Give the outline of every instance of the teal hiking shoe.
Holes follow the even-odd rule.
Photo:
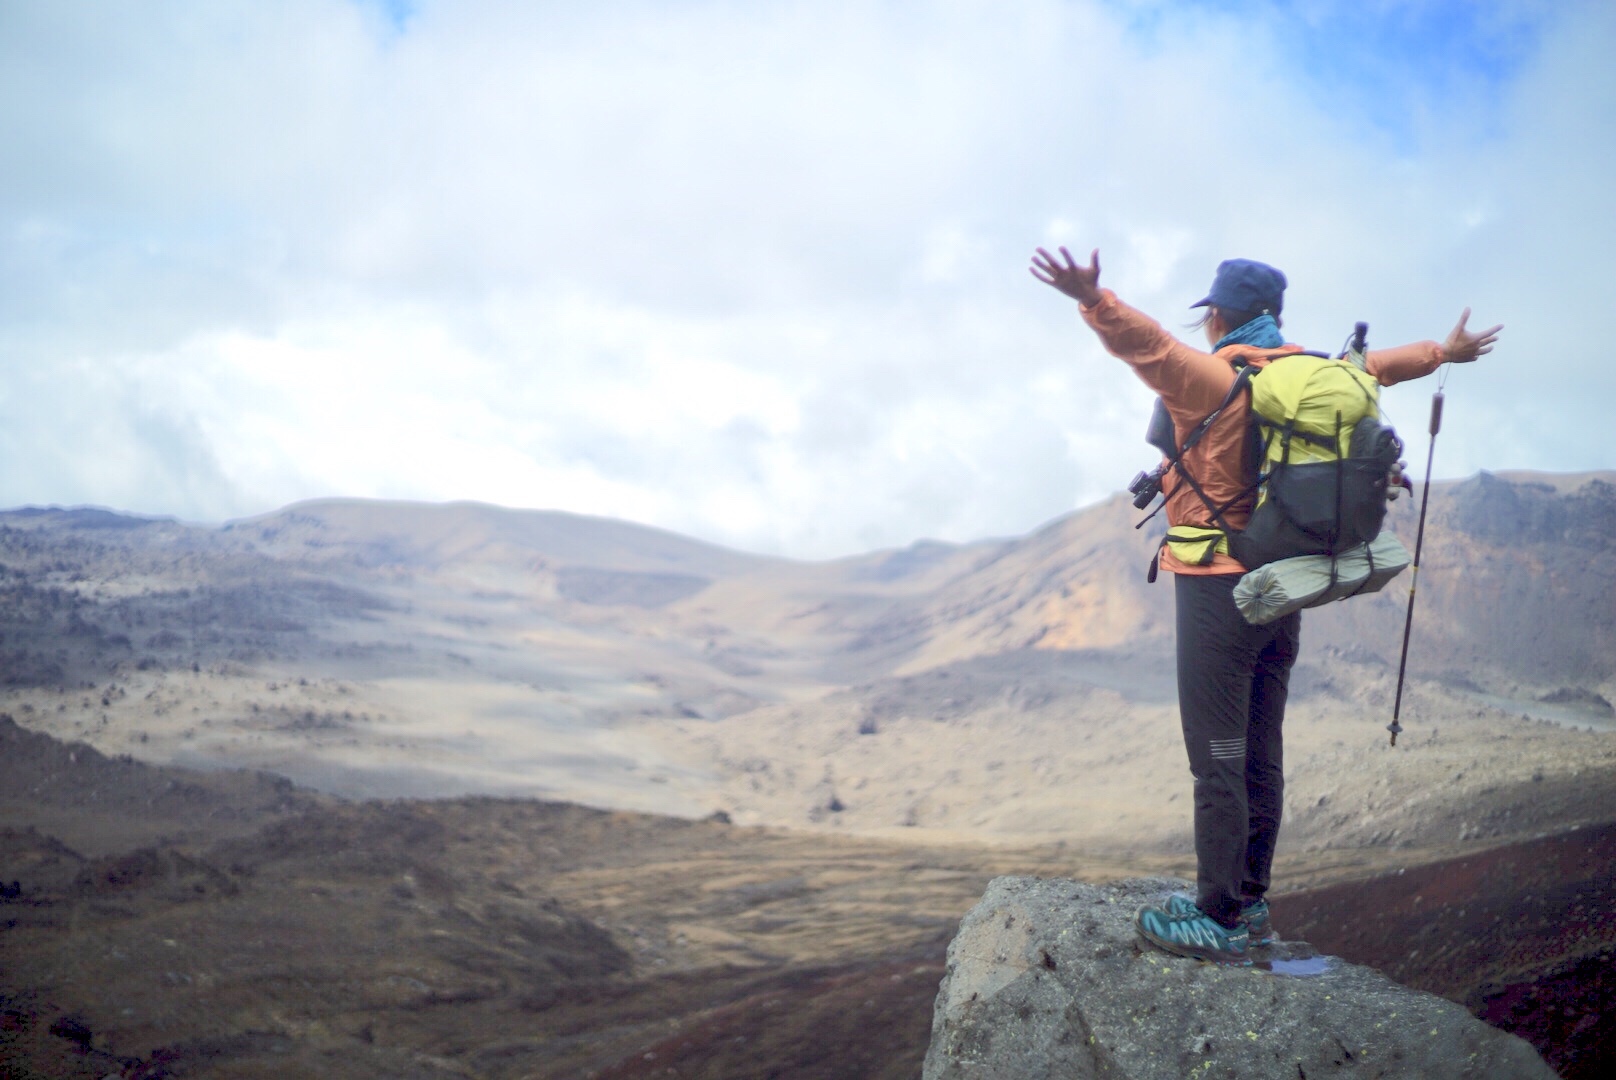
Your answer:
[[[1245,926],[1249,935],[1248,947],[1265,947],[1273,944],[1280,939],[1273,930],[1270,918],[1269,907],[1263,898],[1242,906],[1239,913],[1239,919]],[[1169,914],[1180,915],[1200,911],[1192,898],[1179,894],[1173,894],[1166,902],[1165,909]]]
[[[1248,966],[1252,963],[1247,954],[1249,934],[1244,924],[1231,930],[1220,925],[1191,904],[1189,910],[1176,913],[1160,908],[1146,906],[1138,909],[1135,922],[1142,937],[1163,950],[1178,955],[1227,965]]]
[[[1249,934],[1249,944],[1253,947],[1261,947],[1271,945],[1278,940],[1278,936],[1273,930],[1270,918],[1269,907],[1265,900],[1260,899],[1241,907],[1239,918],[1245,925]]]

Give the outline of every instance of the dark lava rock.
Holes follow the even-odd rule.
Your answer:
[[[1481,539],[1510,544],[1565,543],[1590,551],[1608,550],[1616,544],[1616,486],[1599,479],[1590,480],[1573,493],[1561,495],[1551,484],[1513,481],[1482,471],[1475,477],[1453,486],[1452,497],[1456,523],[1462,531]]]
[[[1131,1080],[1230,1077],[1246,1078],[1399,1077],[1553,1078],[1554,1074],[1526,1042],[1484,1024],[1454,1002],[1398,985],[1375,971],[1336,960],[1290,963],[1272,958],[1286,954],[1254,950],[1257,967],[1225,967],[1174,957],[1141,942],[1132,923],[1136,908],[1191,889],[1186,882],[1145,878],[1102,887],[1054,879],[998,878],[964,920],[948,952],[948,967],[936,1003],[924,1080],[1023,1080],[1104,1077]]]

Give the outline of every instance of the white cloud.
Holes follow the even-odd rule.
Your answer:
[[[1604,193],[1616,143],[1615,18],[1604,4],[1488,9],[1489,18],[1527,20],[1521,62],[1468,74],[1447,52],[1415,65],[1398,52],[1353,87],[1292,71],[1299,23],[1180,3],[650,4],[419,3],[406,18],[345,1],[170,3],[7,4],[0,17],[0,300],[0,504],[79,501],[213,520],[320,494],[467,499],[619,515],[750,548],[820,556],[918,538],[1013,534],[1117,489],[1151,456],[1140,437],[1150,396],[1024,268],[1034,244],[1101,247],[1105,282],[1180,332],[1221,257],[1262,257],[1291,275],[1286,330],[1314,347],[1333,347],[1359,317],[1382,344],[1444,334],[1462,305],[1510,327],[1497,357],[1453,376],[1439,471],[1616,466],[1598,414],[1616,390],[1598,341],[1614,224]],[[1422,431],[1428,386],[1387,395],[1404,429]]]

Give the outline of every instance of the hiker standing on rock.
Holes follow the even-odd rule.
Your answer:
[[[1282,729],[1289,675],[1299,650],[1299,611],[1263,625],[1250,625],[1236,608],[1233,588],[1248,569],[1230,555],[1224,528],[1244,529],[1257,497],[1247,478],[1247,403],[1232,402],[1162,480],[1169,532],[1201,536],[1200,562],[1186,561],[1166,542],[1158,555],[1160,566],[1175,575],[1177,683],[1183,733],[1194,783],[1194,827],[1199,895],[1141,909],[1136,922],[1143,937],[1171,953],[1227,963],[1248,963],[1247,947],[1275,941],[1265,898],[1283,809]],[[1208,295],[1193,306],[1207,309],[1200,323],[1213,350],[1204,353],[1175,339],[1158,323],[1100,287],[1098,250],[1084,267],[1062,246],[1059,259],[1039,247],[1029,268],[1035,277],[1078,301],[1081,315],[1109,352],[1126,362],[1163,401],[1180,448],[1193,430],[1223,405],[1236,380],[1236,367],[1303,351],[1280,336],[1285,275],[1261,262],[1234,258],[1220,264]],[[1432,374],[1443,362],[1467,363],[1490,351],[1501,325],[1479,333],[1466,330],[1468,308],[1443,344],[1428,341],[1367,353],[1367,372],[1385,386]],[[1222,509],[1221,526],[1208,508],[1208,500]]]

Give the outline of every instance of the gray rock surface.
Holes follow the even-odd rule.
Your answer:
[[[1188,882],[1144,878],[1101,887],[1058,879],[1004,878],[994,880],[953,939],[936,1006],[923,1080],[1037,1080],[1041,1078],[1195,1078],[1315,1080],[1326,1077],[1551,1078],[1555,1075],[1528,1043],[1478,1021],[1459,1005],[1394,983],[1373,970],[1314,955],[1305,945],[1284,944],[1251,953],[1257,965],[1245,968],[1214,965],[1167,955],[1138,939],[1132,919],[1140,904],[1161,903],[1172,892],[1191,892]]]

